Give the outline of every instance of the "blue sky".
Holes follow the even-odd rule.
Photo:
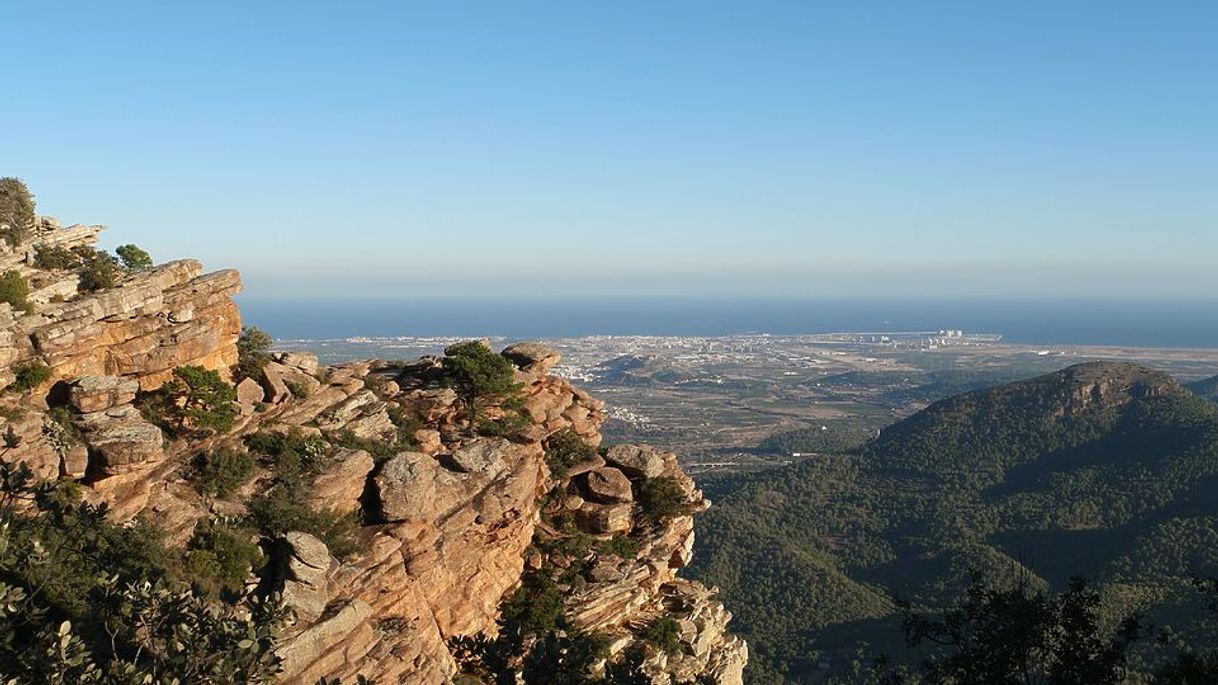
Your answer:
[[[1211,295],[1218,290],[1218,8],[1213,2],[721,2],[181,3],[6,3],[5,104],[0,110],[0,174],[23,176],[39,196],[40,210],[70,222],[109,223],[108,244],[138,242],[160,259],[197,255],[210,267],[238,266],[252,296],[619,295]]]

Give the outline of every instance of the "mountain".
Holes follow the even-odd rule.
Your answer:
[[[1188,388],[1198,395],[1214,401],[1218,401],[1218,376],[1215,376],[1187,384]]]
[[[593,370],[599,383],[610,385],[638,386],[669,385],[691,381],[697,377],[691,370],[678,363],[653,355],[621,355],[598,364]]]
[[[269,351],[267,335],[244,327],[232,297],[241,287],[236,271],[205,272],[190,259],[156,266],[127,245],[118,259],[95,248],[100,227],[65,227],[44,216],[16,243],[0,241],[0,385],[8,388],[0,397],[0,633],[0,671],[23,682],[121,682],[177,679],[181,682],[354,682],[357,675],[394,683],[489,682],[579,682],[595,675],[739,684],[748,647],[725,629],[731,616],[705,586],[677,576],[690,559],[694,516],[708,504],[671,454],[633,445],[600,446],[604,404],[548,372],[560,355],[537,343],[517,343],[498,353],[479,341],[454,346],[443,356],[396,363],[368,361],[325,367],[311,354]]]
[[[999,585],[1023,577],[1035,587],[1061,589],[1073,574],[1089,577],[1103,588],[1106,616],[1137,608],[1156,623],[1202,642],[1216,637],[1189,612],[1194,576],[1218,576],[1218,411],[1166,375],[1131,364],[1089,362],[1047,375],[943,399],[884,430],[855,456],[823,456],[774,471],[740,476],[706,485],[717,506],[703,519],[693,574],[718,588],[737,614],[736,626],[753,648],[750,682],[818,682],[826,670],[847,668],[860,641],[900,659],[904,652],[894,596],[924,610],[942,609],[954,603],[973,569]]]

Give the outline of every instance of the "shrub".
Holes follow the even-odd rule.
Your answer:
[[[220,605],[174,581],[179,557],[164,545],[162,531],[143,521],[121,527],[108,519],[105,507],[79,501],[79,487],[37,482],[25,466],[0,463],[0,644],[0,659],[7,683],[270,683],[276,670],[275,637],[287,614],[279,603],[254,600],[239,608]],[[195,548],[232,549],[225,543],[207,544],[200,538]],[[231,558],[227,550],[216,558]]]
[[[153,261],[150,255],[144,250],[133,244],[127,244],[116,247],[115,251],[124,268],[129,271],[141,271],[149,269],[153,267]]]
[[[250,531],[220,522],[199,523],[187,545],[186,558],[186,569],[194,585],[210,595],[225,594],[230,597],[239,596],[252,569],[261,565],[263,557],[260,547],[251,539]]]
[[[18,271],[10,270],[0,276],[0,302],[7,302],[14,310],[26,313],[32,312],[32,306],[28,300],[30,290],[28,284]]]
[[[226,447],[197,455],[192,461],[188,479],[201,494],[209,496],[226,497],[246,483],[252,477],[254,469],[254,458],[247,452]]]
[[[257,327],[248,326],[243,328],[237,343],[238,361],[234,376],[238,379],[249,378],[257,378],[261,370],[270,360],[269,349],[273,342],[271,336]]]
[[[36,248],[34,265],[38,268],[52,270],[67,270],[79,268],[81,262],[80,257],[70,250],[58,245],[43,245]]]
[[[389,403],[387,407],[387,412],[396,429],[397,439],[397,447],[401,449],[418,447],[415,433],[425,425],[417,418],[409,415],[399,404]]]
[[[285,434],[260,431],[244,439],[249,450],[268,458],[278,481],[297,482],[302,475],[319,471],[330,445],[321,436],[307,435],[297,427]]]
[[[236,396],[234,387],[223,380],[217,372],[198,366],[193,365],[174,368],[173,379],[148,396],[142,404],[146,418],[175,434],[210,434],[226,432],[234,425],[237,410],[232,406]]]
[[[636,499],[640,506],[643,516],[655,522],[661,522],[676,516],[688,513],[689,506],[684,492],[676,480],[670,477],[658,477],[643,481],[639,486],[639,490]]]
[[[665,615],[654,620],[643,630],[641,637],[645,643],[665,653],[672,654],[678,651],[680,647],[679,634],[679,626],[676,620],[671,616]]]
[[[454,345],[445,351],[446,355],[442,362],[443,382],[456,390],[464,405],[469,427],[474,428],[478,426],[477,420],[479,403],[495,397],[513,397],[521,386],[514,379],[514,365],[501,355],[495,353],[481,341],[471,341]]]
[[[248,504],[250,522],[264,535],[271,537],[279,537],[289,532],[298,531],[311,534],[325,543],[331,554],[340,559],[345,559],[361,551],[364,545],[358,535],[359,523],[354,516],[335,511],[325,511],[312,508],[307,502],[302,487],[284,482],[259,496]]]
[[[506,437],[518,434],[530,425],[529,419],[516,412],[510,411],[498,418],[489,420],[480,420],[477,425],[477,432],[482,435],[494,437]]]
[[[25,183],[19,179],[11,177],[0,178],[0,223],[6,226],[0,236],[6,239],[13,246],[19,245],[28,238],[35,221],[35,204],[34,199]]]
[[[625,535],[617,535],[607,540],[598,543],[597,548],[600,553],[616,556],[625,560],[633,559],[637,556],[638,548],[636,541]]]
[[[545,459],[553,478],[558,479],[563,478],[568,469],[575,465],[588,460],[596,456],[596,450],[572,429],[567,428],[552,435],[546,440]]]
[[[41,431],[45,442],[62,458],[74,447],[83,441],[82,433],[72,420],[69,412],[66,407],[58,406],[50,409],[44,418]]]
[[[289,392],[294,398],[301,399],[306,399],[312,394],[309,386],[301,382],[285,379],[284,384],[287,388]]]
[[[502,620],[509,625],[516,625],[526,632],[543,634],[554,630],[558,624],[563,603],[563,594],[555,582],[541,574],[531,574],[526,576],[521,586],[506,599],[501,606]]]
[[[51,378],[52,373],[50,367],[40,362],[32,361],[16,365],[13,369],[15,379],[9,387],[16,392],[27,392],[41,385]]]
[[[116,285],[118,277],[118,268],[113,258],[104,252],[94,251],[92,255],[86,256],[79,272],[79,289],[86,292],[97,292],[112,288]]]

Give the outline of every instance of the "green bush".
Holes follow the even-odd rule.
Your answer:
[[[246,446],[252,451],[263,456],[269,461],[277,480],[295,483],[304,475],[316,473],[320,470],[330,446],[321,436],[307,435],[297,427],[285,434],[263,431],[252,434],[245,439]]]
[[[607,540],[598,543],[597,548],[600,553],[616,556],[626,560],[633,559],[637,556],[638,548],[636,541],[625,535],[618,534]]]
[[[529,420],[518,412],[510,411],[498,418],[478,420],[477,431],[480,435],[495,437],[509,437],[518,434],[530,425]]]
[[[222,447],[215,450],[199,454],[192,460],[188,479],[200,494],[211,496],[226,497],[250,480],[254,471],[254,458],[247,452],[226,447]]]
[[[58,245],[43,245],[36,248],[34,264],[37,268],[51,270],[70,270],[78,268],[81,263],[80,256],[70,250]]]
[[[116,247],[115,251],[124,268],[129,271],[141,271],[149,269],[153,267],[153,261],[150,255],[144,250],[133,244],[127,244]]]
[[[141,520],[125,526],[110,522],[105,507],[80,501],[78,486],[35,481],[26,465],[0,464],[0,615],[0,666],[6,683],[271,683],[277,668],[275,637],[288,615],[280,603],[253,599],[239,607],[225,606],[183,586],[177,578],[181,568],[180,557],[165,546],[163,531]],[[222,533],[209,542],[201,532],[192,543],[196,549],[214,549],[216,559],[230,561],[250,552],[221,541]]]
[[[546,441],[545,460],[554,479],[562,479],[570,467],[589,460],[596,456],[596,450],[572,429],[568,428],[551,435]]]
[[[541,634],[553,631],[558,625],[563,603],[563,595],[557,584],[543,574],[531,574],[526,576],[520,587],[501,604],[501,619],[509,625],[516,625],[525,632]]]
[[[86,256],[78,274],[79,278],[79,290],[86,292],[97,292],[112,288],[117,284],[119,269],[112,257],[103,252],[93,251],[92,255]]]
[[[248,506],[249,520],[266,537],[279,537],[289,532],[298,531],[311,534],[325,543],[331,554],[340,559],[348,558],[363,550],[363,541],[358,537],[359,523],[355,516],[333,511],[314,510],[307,502],[306,494],[299,485],[283,482],[251,501]]]
[[[41,385],[50,379],[52,374],[51,369],[41,362],[32,361],[16,365],[13,369],[15,378],[9,388],[16,392],[27,392]]]
[[[15,247],[28,238],[35,222],[35,206],[34,199],[25,183],[19,179],[11,177],[0,178],[0,223],[7,226],[0,235]]]
[[[187,545],[185,565],[192,583],[210,595],[224,594],[229,597],[239,597],[252,569],[258,568],[262,563],[263,555],[258,545],[253,541],[249,530],[229,525],[222,522],[199,523]]]
[[[236,418],[237,412],[233,405],[236,395],[235,389],[214,371],[195,365],[174,368],[173,379],[156,391],[145,396],[140,403],[145,417],[175,435],[196,435],[200,436],[225,432],[232,428]]]
[[[248,326],[243,328],[237,343],[238,361],[234,375],[236,379],[253,378],[258,378],[262,369],[270,360],[269,349],[273,342],[270,335],[257,327]]]
[[[7,302],[14,310],[25,313],[32,312],[32,306],[28,299],[30,291],[28,284],[18,271],[10,270],[0,276],[0,302]]]
[[[665,653],[672,654],[678,651],[680,647],[679,634],[679,626],[677,622],[672,616],[664,615],[651,622],[642,632],[641,637],[645,643]]]
[[[636,498],[643,516],[654,522],[662,522],[673,517],[689,513],[689,507],[685,493],[674,478],[664,476],[645,480],[638,487],[639,491]]]

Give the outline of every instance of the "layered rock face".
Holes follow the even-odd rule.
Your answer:
[[[642,650],[642,670],[655,685],[692,682],[740,683],[748,648],[725,630],[730,615],[706,587],[676,577],[693,549],[693,515],[708,505],[672,455],[641,446],[613,446],[596,455],[604,405],[550,372],[559,355],[538,343],[515,344],[504,351],[521,389],[512,408],[493,403],[482,412],[492,420],[517,411],[523,420],[499,436],[472,431],[456,392],[433,381],[442,359],[430,356],[408,363],[358,362],[323,368],[311,354],[279,353],[254,377],[236,385],[236,421],[231,431],[199,441],[169,440],[133,405],[138,391],[156,388],[183,363],[226,371],[235,361],[240,318],[230,296],[241,287],[234,271],[203,275],[197,262],[181,261],[129,276],[112,290],[39,305],[32,315],[5,314],[7,364],[38,358],[51,368],[53,379],[18,400],[10,396],[5,420],[15,442],[0,458],[28,462],[44,477],[80,480],[91,499],[108,501],[116,519],[149,518],[167,531],[170,540],[182,545],[199,522],[218,515],[241,516],[249,496],[276,486],[273,466],[261,467],[240,498],[204,499],[183,479],[193,455],[223,446],[244,450],[243,440],[255,432],[303,435],[316,440],[321,465],[307,476],[308,504],[360,517],[361,552],[339,561],[320,539],[300,531],[264,543],[270,563],[250,583],[279,590],[296,615],[279,648],[284,683],[312,685],[320,679],[363,675],[384,683],[447,683],[466,669],[455,639],[498,634],[504,600],[534,574],[562,568],[563,625],[609,638],[611,659]],[[589,445],[588,458],[556,475],[547,463],[547,448],[559,434]],[[678,508],[661,518],[648,513],[644,493],[660,482],[675,487]],[[676,622],[676,648],[645,647],[644,631],[665,616]],[[43,226],[89,242],[97,232]],[[569,538],[596,542],[573,552],[559,543]]]
[[[52,246],[69,248],[94,245],[102,226],[59,228],[55,222],[44,218],[29,245],[15,251],[0,242],[0,270],[17,270],[31,285],[32,314],[17,313],[6,303],[0,303],[0,383],[6,385],[13,380],[9,367],[24,362],[41,362],[50,367],[54,379],[91,375],[117,376],[135,379],[143,390],[157,387],[169,377],[176,366],[191,364],[227,371],[236,361],[236,343],[241,327],[240,313],[231,297],[242,289],[238,273],[231,269],[204,274],[200,262],[184,259],[125,276],[114,288],[95,293],[78,292],[78,276],[71,272],[33,267],[36,251]]]

